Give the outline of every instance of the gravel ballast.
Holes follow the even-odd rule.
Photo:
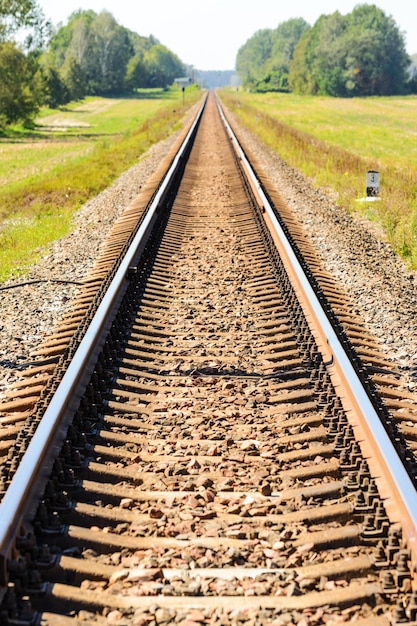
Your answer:
[[[314,188],[309,180],[284,162],[249,131],[242,129],[242,136],[261,164],[265,172],[308,232],[317,251],[327,269],[335,276],[351,298],[353,307],[380,341],[382,350],[404,373],[404,380],[411,391],[417,386],[417,322],[415,318],[417,307],[417,274],[409,270],[403,261],[396,257],[377,229],[362,218],[351,216],[327,194]],[[95,261],[102,241],[114,222],[139,193],[142,187],[154,172],[177,138],[176,134],[152,147],[138,163],[123,174],[107,189],[82,207],[75,218],[73,232],[49,247],[35,265],[29,267],[23,278],[9,281],[2,286],[0,312],[0,393],[19,377],[19,373],[31,360],[31,353],[52,331],[57,322],[70,305],[80,288],[79,283],[87,276]]]

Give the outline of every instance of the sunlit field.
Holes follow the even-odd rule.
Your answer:
[[[351,212],[359,212],[380,225],[396,252],[405,258],[412,267],[417,268],[417,96],[357,98],[346,99],[285,94],[253,94],[235,90],[222,92],[222,98],[241,120],[286,161],[309,176],[316,186],[337,193],[339,203]],[[380,172],[381,200],[371,203],[357,201],[366,195],[366,170],[376,170]]]
[[[191,89],[183,100],[182,90],[149,90],[140,93],[135,99],[90,98],[55,111],[47,109],[41,112],[32,131],[18,127],[9,129],[0,138],[0,281],[24,272],[28,264],[36,260],[48,243],[69,233],[75,211],[86,201],[110,185],[115,178],[139,160],[149,147],[181,127],[183,118],[188,108],[201,97],[199,91]]]

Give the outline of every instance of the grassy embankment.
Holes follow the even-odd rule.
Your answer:
[[[417,266],[417,100],[416,96],[342,99],[320,97],[298,96],[291,94],[254,94],[223,91],[222,97],[227,106],[236,113],[243,123],[253,131],[288,163],[311,178],[317,187],[335,191],[338,196],[338,203],[351,212],[357,212],[381,226],[393,249],[416,270]],[[366,195],[366,170],[376,170],[380,172],[380,202],[357,202]]]
[[[48,109],[41,112],[35,128],[30,131],[20,128],[10,129],[0,137],[0,281],[23,273],[26,266],[36,260],[48,244],[70,232],[73,215],[83,203],[110,185],[115,178],[139,160],[142,154],[153,144],[165,138],[180,127],[187,109],[201,97],[194,89],[186,93],[184,105],[181,90],[164,91],[142,92],[137,99],[120,99],[89,98],[81,103],[74,103],[61,110],[52,111]]]

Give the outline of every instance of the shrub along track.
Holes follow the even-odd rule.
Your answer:
[[[270,252],[271,243],[233,159],[214,106],[210,99],[182,184],[164,223],[148,246],[131,281],[128,301],[117,319],[54,470],[34,523],[36,543],[29,532],[18,543],[29,569],[18,560],[9,565],[13,582],[3,603],[3,617],[33,615],[27,603],[14,608],[14,596],[28,595],[34,608],[42,614],[42,624],[101,623],[137,624],[170,623],[328,623],[370,620],[376,625],[416,619],[409,550],[401,536],[401,523],[389,519],[375,482],[361,452],[288,280]],[[312,267],[317,281],[356,349],[359,366],[367,368],[369,388],[382,390],[387,423],[412,467],[412,447],[403,437],[408,427],[413,441],[413,399],[405,397],[374,342],[351,312],[349,302],[321,267],[301,232],[276,193],[271,196]],[[72,313],[36,356],[42,361],[12,390],[13,398],[3,406],[4,418],[17,433],[36,403],[48,377],[63,351],[147,200],[145,193],[118,225]],[[3,469],[4,489],[19,457],[15,443]],[[404,413],[410,425],[396,426]]]

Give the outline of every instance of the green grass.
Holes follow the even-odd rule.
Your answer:
[[[154,90],[141,93],[139,98],[121,99],[89,98],[81,103],[75,103],[62,110],[45,110],[40,113],[36,126],[30,131],[17,127],[9,129],[0,139],[0,281],[24,273],[27,266],[37,260],[47,244],[70,232],[74,214],[83,203],[109,186],[114,179],[139,160],[151,145],[165,138],[181,127],[181,121],[186,111],[200,96],[197,90],[188,91],[183,105],[181,90],[164,91]]]
[[[232,93],[224,90],[221,95],[229,108],[235,112],[244,124],[257,134],[288,163],[310,177],[316,186],[337,193],[338,201],[347,211],[360,213],[378,224],[397,253],[403,257],[412,268],[417,268],[417,96],[341,99],[322,97],[298,96],[291,94],[268,94]],[[370,203],[356,201],[366,195],[366,171],[371,169],[380,171],[381,187],[381,201]]]

